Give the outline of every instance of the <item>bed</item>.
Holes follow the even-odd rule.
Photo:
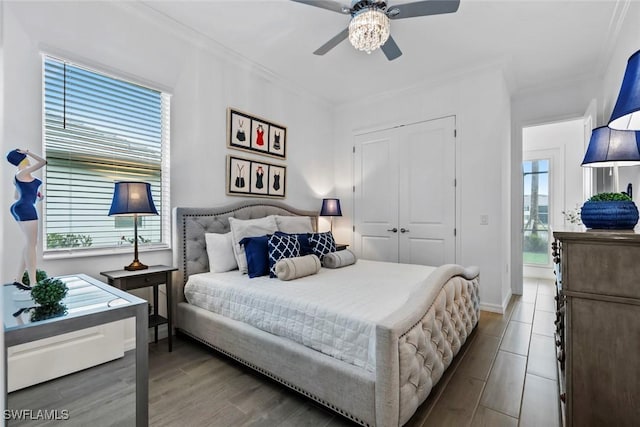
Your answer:
[[[299,210],[277,201],[255,200],[239,202],[216,208],[175,208],[173,214],[174,265],[179,268],[174,287],[174,323],[177,330],[193,338],[364,426],[397,426],[405,424],[428,395],[476,326],[479,318],[478,268],[449,265],[437,267],[390,265],[360,259],[355,265],[331,271],[323,268],[319,274],[289,282],[265,278],[249,279],[238,272],[210,273],[204,233],[225,233],[229,231],[229,218],[252,219],[275,215],[310,216],[317,229],[317,212]],[[397,268],[393,274],[405,275],[416,282],[402,292],[409,293],[389,306],[394,308],[388,313],[375,313],[362,319],[354,314],[346,320],[347,327],[332,324],[332,328],[355,330],[356,338],[345,341],[362,342],[346,356],[333,354],[324,341],[314,339],[315,344],[296,342],[285,334],[275,335],[269,328],[252,326],[239,315],[219,314],[209,310],[193,296],[206,291],[208,281],[223,278],[221,285],[230,284],[234,293],[250,280],[265,285],[257,288],[266,293],[268,287],[289,286],[291,293],[304,286],[310,291],[327,283],[353,284],[354,292],[359,292],[354,284],[360,280],[363,285],[371,280],[359,275]],[[312,291],[307,301],[295,300],[314,313],[324,308]],[[379,302],[372,297],[358,309],[364,313]],[[265,294],[270,303],[282,299],[284,304],[292,304],[279,295],[275,297]],[[339,304],[329,300],[328,307],[340,309]],[[343,314],[359,310],[342,306]],[[185,297],[185,286],[189,282],[187,290],[193,305]],[[315,305],[309,308],[309,300]]]

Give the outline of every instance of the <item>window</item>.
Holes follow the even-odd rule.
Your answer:
[[[524,264],[543,265],[549,265],[549,253],[549,171],[550,161],[546,159],[538,159],[536,160],[528,160],[523,162],[524,202],[524,247],[523,260]]]
[[[133,219],[108,216],[116,181],[143,181],[151,184],[152,196],[159,215],[140,217],[138,224],[139,244],[167,248],[170,240],[169,231],[170,212],[169,205],[169,127],[170,95],[165,93],[107,75],[49,56],[43,56],[44,89],[44,125],[45,155],[48,163],[45,171],[44,249],[49,253],[124,247],[130,248],[133,241]]]

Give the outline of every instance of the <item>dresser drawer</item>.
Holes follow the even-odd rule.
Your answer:
[[[120,288],[124,290],[128,290],[146,287],[156,285],[165,284],[167,280],[167,273],[155,273],[142,276],[133,277],[117,279],[114,283],[115,286]]]

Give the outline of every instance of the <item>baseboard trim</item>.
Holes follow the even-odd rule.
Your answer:
[[[502,313],[506,313],[508,305],[513,295],[511,289],[509,288],[508,292],[505,296],[502,303],[503,311]]]
[[[502,314],[504,314],[504,309],[501,305],[497,304],[484,303],[480,303],[480,310]]]

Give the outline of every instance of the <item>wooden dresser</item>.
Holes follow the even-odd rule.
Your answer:
[[[564,422],[568,426],[627,426],[638,425],[640,418],[640,234],[633,231],[612,231],[591,230],[587,231],[554,231],[553,251],[556,271],[557,302],[556,339],[560,378],[559,382]]]

